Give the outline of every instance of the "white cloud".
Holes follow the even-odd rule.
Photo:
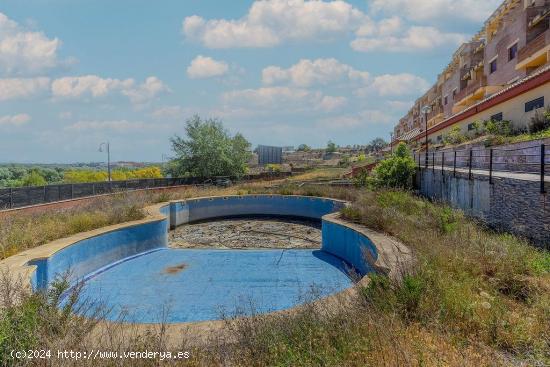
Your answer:
[[[103,78],[93,75],[84,75],[86,76],[70,77],[65,77],[54,80],[51,87],[53,96],[55,97],[74,98],[89,95],[93,97],[100,97],[106,95],[114,90],[119,90],[131,88],[134,84],[133,79],[119,80],[120,79]]]
[[[372,0],[370,6],[375,13],[381,11],[390,14],[401,14],[409,19],[417,21],[436,20],[443,20],[447,19],[454,20],[465,20],[475,22],[483,22],[502,2],[502,0],[404,0]]]
[[[430,84],[424,79],[415,75],[407,73],[403,73],[401,74],[386,74],[375,77],[372,83],[368,86],[357,90],[356,93],[359,96],[364,96],[374,92],[383,97],[391,96],[416,95],[423,93],[430,87]]]
[[[429,50],[437,47],[446,46],[457,46],[468,40],[468,35],[457,33],[446,33],[433,27],[427,27],[413,26],[407,30],[404,34],[398,35],[392,35],[388,34],[384,35],[373,32],[371,37],[359,37],[351,42],[351,46],[355,51],[366,52],[378,50],[394,52],[406,52],[422,50]],[[364,30],[361,34],[368,34]]]
[[[200,55],[193,60],[187,69],[187,74],[190,78],[195,79],[208,78],[217,76],[221,76],[227,73],[229,68],[226,62],[214,60],[213,58]]]
[[[403,27],[403,21],[398,17],[394,16],[390,18],[383,19],[377,22],[369,20],[362,25],[356,30],[355,34],[360,37],[365,36],[383,36],[395,34],[400,31]]]
[[[277,66],[270,66],[263,69],[262,74],[262,82],[267,85],[277,84],[283,82],[289,82],[296,86],[303,87],[307,87],[318,84],[325,85],[331,83],[342,81],[357,81],[364,83],[368,81],[369,77],[369,73],[365,71],[359,71],[348,65],[344,64],[333,58],[327,59],[315,59],[317,60],[302,59],[296,64],[287,69],[284,69]]]
[[[124,88],[121,93],[126,96],[130,99],[132,103],[137,104],[142,104],[147,102],[155,98],[161,94],[171,90],[159,79],[157,77],[151,76],[146,79],[144,83],[136,87]]]
[[[104,121],[79,121],[73,124],[66,127],[67,130],[79,131],[102,130],[111,130],[119,132],[125,132],[137,130],[143,130],[152,128],[152,126],[143,122],[138,121],[118,120],[106,120]]]
[[[270,47],[280,44],[285,41],[300,40],[326,40],[342,34],[352,32],[368,19],[365,14],[344,1],[327,1],[281,0],[268,0],[266,1],[255,1],[243,18],[236,20],[217,19],[206,20],[196,15],[184,18],[182,30],[187,39],[197,41],[210,48],[259,47]]]
[[[134,79],[119,80],[121,79],[102,78],[95,75],[85,75],[87,76],[69,77],[65,77],[57,79],[52,82],[51,90],[54,97],[63,98],[76,98],[90,96],[95,98],[105,96],[110,93],[116,91],[127,97],[135,104],[142,104],[169,90],[167,86],[162,81],[155,77],[149,77],[141,84],[136,86]]]
[[[345,97],[333,96],[325,96],[321,92],[304,89],[278,86],[279,87],[266,87],[255,89],[236,90],[224,93],[221,98],[224,104],[224,110],[237,111],[242,115],[246,114],[250,115],[265,114],[274,112],[281,113],[315,113],[319,111],[330,112],[338,109],[345,105],[347,101]]]
[[[347,104],[347,100],[345,97],[337,96],[324,96],[321,100],[319,105],[321,109],[327,112],[338,110]]]
[[[50,79],[45,77],[41,77],[37,78],[22,78],[0,79],[0,101],[21,98],[29,97],[48,90],[50,83]]]
[[[7,74],[16,74],[35,73],[56,67],[59,63],[58,56],[58,51],[61,44],[60,40],[56,38],[50,39],[42,32],[25,30],[14,21],[10,19],[4,14],[0,12],[0,70]]]
[[[31,116],[27,114],[19,114],[15,115],[10,115],[0,116],[0,126],[19,126],[23,125],[27,123],[31,120]]]

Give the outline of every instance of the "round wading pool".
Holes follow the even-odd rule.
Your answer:
[[[216,320],[227,316],[256,314],[287,309],[312,299],[329,295],[347,288],[352,284],[346,273],[348,266],[340,259],[320,250],[233,250],[199,249],[162,249],[126,260],[91,275],[83,285],[82,298],[98,302],[109,311],[107,318],[113,321],[121,320],[129,322],[148,323],[167,322],[171,323]]]
[[[353,268],[353,273],[361,277],[374,269],[370,266],[378,260],[378,250],[366,234],[337,219],[337,212],[347,204],[343,201],[313,197],[274,195],[245,195],[235,196],[198,198],[155,205],[146,209],[148,216],[142,220],[83,233],[30,250],[18,257],[9,258],[10,263],[19,268],[21,276],[27,276],[34,289],[47,289],[59,275],[68,274],[70,283],[82,285],[80,300],[104,307],[108,320],[140,323],[179,323],[218,320],[224,317],[258,314],[288,309],[306,302],[342,291],[353,284],[347,272]],[[299,219],[318,223],[312,227],[305,227],[299,223],[268,223],[260,221],[243,223],[243,218],[266,218],[266,216],[294,220]],[[221,226],[201,225],[187,228],[188,232],[178,232],[177,227],[234,218]],[[202,243],[202,236],[211,246],[228,248],[190,248]],[[79,313],[90,316],[94,313],[84,304]],[[234,235],[245,233],[247,241],[242,241]],[[291,247],[292,249],[253,248],[262,247]],[[223,228],[230,229],[223,237]],[[195,236],[197,231],[202,231],[204,235]],[[307,247],[320,246],[314,250]],[[175,229],[170,236],[169,229]]]

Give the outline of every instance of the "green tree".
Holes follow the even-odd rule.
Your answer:
[[[311,151],[311,147],[306,144],[300,144],[297,149],[297,151],[300,151],[307,152]]]
[[[332,153],[336,152],[337,148],[336,144],[330,140],[329,140],[327,144],[326,151],[328,153]]]
[[[242,176],[248,171],[247,163],[251,156],[250,149],[250,143],[240,134],[231,137],[219,120],[211,119],[202,120],[196,115],[187,121],[185,129],[186,139],[176,135],[170,140],[176,157],[169,164],[167,170],[174,176],[193,176],[205,178],[215,176]]]
[[[23,177],[21,184],[23,186],[43,186],[47,184],[47,182],[45,178],[37,171],[39,170],[32,169],[27,175]]]
[[[415,163],[408,148],[404,143],[400,143],[397,147],[392,155],[378,164],[373,171],[373,183],[379,187],[404,188],[411,188],[412,184],[412,180],[415,170]]]
[[[383,139],[379,137],[374,139],[368,144],[367,150],[370,152],[378,152],[388,145],[388,143]]]

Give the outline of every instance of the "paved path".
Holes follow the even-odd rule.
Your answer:
[[[512,179],[528,181],[540,182],[540,174],[532,173],[505,172],[503,171],[493,171],[492,175],[495,177]],[[472,175],[480,175],[489,176],[489,170],[477,169],[472,169]],[[459,172],[468,174],[469,172],[468,168],[460,168],[456,167],[456,172]],[[446,171],[453,171],[453,167],[446,166],[442,168]],[[550,174],[547,173],[545,177],[545,182],[550,182]],[[435,166],[435,171],[441,171],[442,166]],[[430,165],[427,169],[431,170],[433,169]],[[426,169],[423,165],[422,169]]]

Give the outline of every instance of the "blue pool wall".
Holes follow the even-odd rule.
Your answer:
[[[367,236],[343,224],[333,222],[329,220],[323,220],[322,225],[322,250],[327,252],[343,260],[348,264],[352,265],[354,269],[359,275],[363,276],[374,270],[368,260],[376,261],[378,254],[375,246]]]
[[[168,243],[167,233],[168,229],[168,221],[164,219],[122,228],[82,240],[60,250],[48,258],[33,262],[37,267],[32,283],[35,289],[45,288],[49,284],[58,276],[67,274],[71,283],[110,264],[129,257],[158,248],[166,247]]]
[[[183,224],[218,218],[245,216],[266,215],[306,218],[319,221],[323,216],[340,210],[345,206],[345,202],[336,200],[314,197],[267,195],[244,195],[242,196],[234,196],[190,199],[185,201],[172,203],[170,209],[171,225],[172,229]]]
[[[224,217],[263,215],[298,217],[322,221],[322,250],[340,258],[352,266],[361,276],[372,270],[365,258],[365,251],[369,251],[373,260],[377,258],[376,248],[367,236],[342,224],[322,217],[340,210],[346,205],[345,201],[314,197],[267,195],[245,195],[222,197],[200,198],[175,202],[159,207],[158,211],[166,217],[162,219],[157,219],[116,229],[79,241],[60,250],[48,258],[36,260],[31,263],[37,267],[31,282],[35,289],[45,288],[59,275],[68,273],[71,281],[76,281],[113,263],[152,250],[168,247],[168,229],[182,224]]]

